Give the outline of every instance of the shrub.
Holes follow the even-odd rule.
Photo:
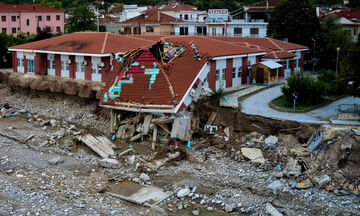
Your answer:
[[[210,98],[214,100],[218,100],[224,96],[225,94],[223,89],[221,88],[217,90],[213,89],[210,95]]]
[[[333,96],[341,95],[345,93],[345,87],[339,80],[336,76],[334,71],[329,70],[322,70],[319,75],[318,78],[319,80],[324,82],[325,84],[325,88],[324,92],[326,95]]]
[[[288,101],[293,101],[292,94],[297,91],[299,98],[298,96],[297,101],[298,103],[307,104],[315,104],[322,100],[322,96],[324,93],[325,87],[326,85],[324,81],[313,78],[309,76],[305,76],[300,74],[296,74],[290,77],[289,77],[287,81],[287,85],[283,86],[281,89]]]

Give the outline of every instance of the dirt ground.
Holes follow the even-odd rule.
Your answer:
[[[265,207],[268,202],[284,215],[360,215],[360,199],[339,189],[339,185],[359,195],[360,147],[358,139],[350,128],[300,124],[298,123],[245,115],[233,109],[219,107],[216,103],[209,101],[200,101],[191,114],[199,117],[199,127],[194,130],[190,149],[186,147],[187,142],[172,139],[163,131],[159,131],[159,140],[152,151],[149,136],[142,141],[131,142],[119,139],[114,141],[118,153],[133,146],[134,151],[118,158],[121,166],[115,169],[99,166],[100,157],[86,146],[76,140],[76,134],[83,129],[111,137],[109,130],[109,112],[98,107],[96,100],[84,99],[60,94],[0,88],[0,116],[5,116],[0,119],[0,215],[192,215],[270,215]],[[107,188],[121,181],[129,181],[156,186],[165,190],[174,191],[174,195],[158,204],[161,210],[148,208],[113,197],[106,193]],[[180,152],[180,157],[167,163],[156,171],[146,167],[145,163],[164,158],[168,153]],[[306,151],[306,142],[314,132],[319,129],[324,139],[314,152]],[[264,164],[247,159],[242,152],[243,148],[260,149],[265,160]],[[207,134],[203,129],[212,112],[218,113],[212,125],[217,126],[219,130],[214,134]],[[308,178],[313,182],[313,186],[306,189],[296,189],[293,185]],[[315,183],[320,178],[326,173],[332,180],[322,187]],[[176,193],[185,187],[193,191],[187,197],[179,198]],[[295,160],[300,173],[293,175],[289,164],[291,160]],[[265,141],[270,135],[277,137],[278,141],[274,146],[268,145]],[[231,127],[233,132],[230,137],[225,137],[224,128]],[[57,165],[49,163],[54,158],[61,160]],[[11,107],[16,107],[15,115],[6,115],[11,113]],[[142,173],[148,175],[149,179],[140,179]],[[127,114],[127,118],[137,118],[137,115]],[[331,140],[335,142],[327,146]]]

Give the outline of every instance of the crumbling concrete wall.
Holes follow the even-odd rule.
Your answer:
[[[75,80],[70,78],[66,78],[55,76],[42,76],[31,74],[18,73],[0,72],[0,83],[13,87],[29,88],[33,90],[40,91],[63,92],[70,95],[75,95],[84,98],[95,98],[100,99],[105,83],[101,82],[97,82],[84,80]]]

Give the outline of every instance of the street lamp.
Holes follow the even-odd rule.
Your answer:
[[[336,77],[338,73],[338,63],[339,55],[340,47],[337,47],[337,53],[336,66]]]

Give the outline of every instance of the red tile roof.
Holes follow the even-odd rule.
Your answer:
[[[187,90],[204,65],[208,60],[207,56],[200,53],[199,54],[201,58],[195,56],[197,53],[193,47],[188,44],[181,45],[183,49],[170,63],[164,64],[158,62],[149,50],[145,50],[140,56],[136,58],[135,63],[126,71],[120,72],[120,65],[117,61],[119,60],[114,60],[114,70],[112,74],[115,74],[108,81],[104,91],[105,92],[100,101],[100,105],[119,105],[115,103],[125,103],[149,105],[171,105],[176,106],[185,95]],[[120,87],[119,96],[112,99],[109,96],[110,89],[114,89],[114,86],[118,88]],[[145,69],[156,70],[159,72],[152,75],[146,73]],[[150,83],[152,79],[154,83]]]
[[[30,5],[12,4],[0,4],[0,11],[33,11],[58,12],[63,12],[65,11],[61,10],[53,8],[37,5]]]
[[[68,34],[57,37],[34,42],[24,44],[10,47],[10,49],[40,50],[48,51],[80,53],[100,54],[124,52],[137,48],[141,48],[148,47],[155,42],[149,40],[122,35],[110,33],[100,32],[79,32],[77,33]]]
[[[360,23],[360,9],[336,9],[338,10],[334,10],[328,13],[323,13],[319,18],[321,22],[325,20],[328,16],[333,15],[339,18],[342,17],[346,18],[351,21],[355,23]]]
[[[290,58],[295,57],[297,56],[293,53],[292,53],[285,51],[272,51],[274,52],[267,53],[267,54],[262,57],[264,58],[273,59],[277,59]]]
[[[141,15],[131,18],[120,23],[123,24],[142,23],[180,23],[185,22],[181,20],[165,14],[160,11],[162,10],[158,10],[153,8],[143,12]]]

